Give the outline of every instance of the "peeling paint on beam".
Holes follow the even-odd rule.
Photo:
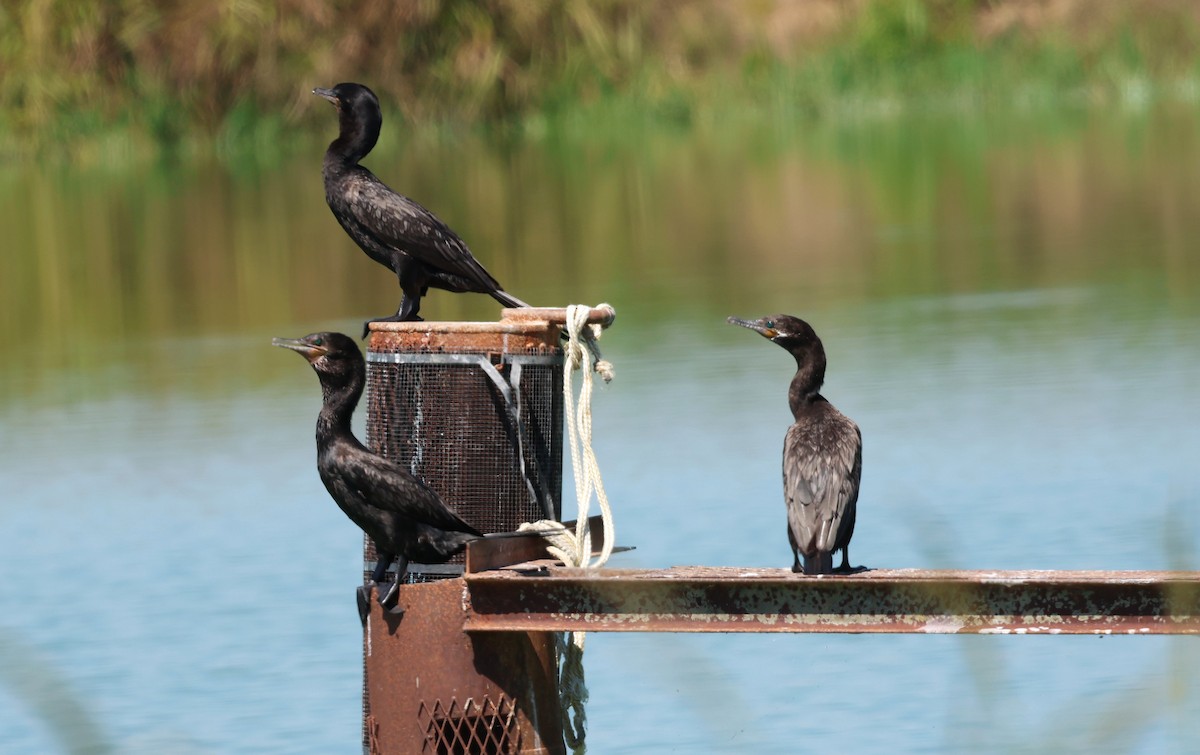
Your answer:
[[[539,562],[465,576],[466,631],[569,631],[900,633],[951,634],[1200,634],[1200,572],[1117,572],[876,570],[849,576],[804,577],[781,569],[683,567],[661,570],[580,570]]]

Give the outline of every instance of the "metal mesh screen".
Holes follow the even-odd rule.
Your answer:
[[[526,340],[495,332],[491,340],[474,332],[457,343],[453,333],[446,333],[433,345],[428,339],[396,333],[374,334],[367,354],[368,444],[377,453],[396,461],[430,485],[465,520],[484,533],[510,531],[526,521],[560,517],[562,472],[562,354],[554,334]],[[408,582],[420,582],[461,574],[462,555],[445,565],[410,564]],[[373,568],[376,554],[368,539],[364,568],[366,577]]]

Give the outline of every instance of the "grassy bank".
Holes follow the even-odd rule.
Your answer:
[[[118,163],[168,155],[270,160],[329,136],[328,106],[307,94],[312,87],[350,79],[368,82],[413,129],[484,128],[535,139],[549,131],[618,132],[644,125],[682,129],[735,118],[794,122],[887,118],[916,112],[957,115],[1079,108],[1144,108],[1167,100],[1200,107],[1200,12],[1183,0],[1140,3],[1094,0],[971,2],[964,0],[899,0],[892,2],[725,3],[718,0],[596,0],[561,3],[544,0],[422,0],[392,8],[369,2],[231,0],[220,4],[145,2],[86,4],[62,0],[25,0],[0,8],[0,153],[7,159],[68,160],[73,163]]]

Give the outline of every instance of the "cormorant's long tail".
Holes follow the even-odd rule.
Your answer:
[[[495,290],[489,292],[491,296],[499,302],[505,307],[510,308],[529,308],[533,306],[513,296],[502,290]]]
[[[804,574],[809,575],[829,574],[833,573],[832,552],[820,552],[810,557],[804,556]]]

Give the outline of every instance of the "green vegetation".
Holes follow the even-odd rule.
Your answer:
[[[541,136],[551,130],[622,131],[642,125],[685,129],[734,117],[804,122],[826,119],[878,119],[905,113],[965,114],[1111,106],[1141,108],[1163,101],[1200,102],[1200,14],[1187,0],[1158,0],[1152,3],[1082,0],[1043,3],[930,0],[724,3],[717,0],[571,0],[422,0],[392,5],[360,0],[236,0],[197,4],[147,0],[92,4],[72,0],[19,0],[0,6],[0,156],[111,163],[162,155],[214,154],[227,159],[252,153],[267,161],[328,135],[328,119],[314,116],[324,105],[307,95],[312,86],[353,79],[369,83],[412,127],[482,128],[521,138]]]

